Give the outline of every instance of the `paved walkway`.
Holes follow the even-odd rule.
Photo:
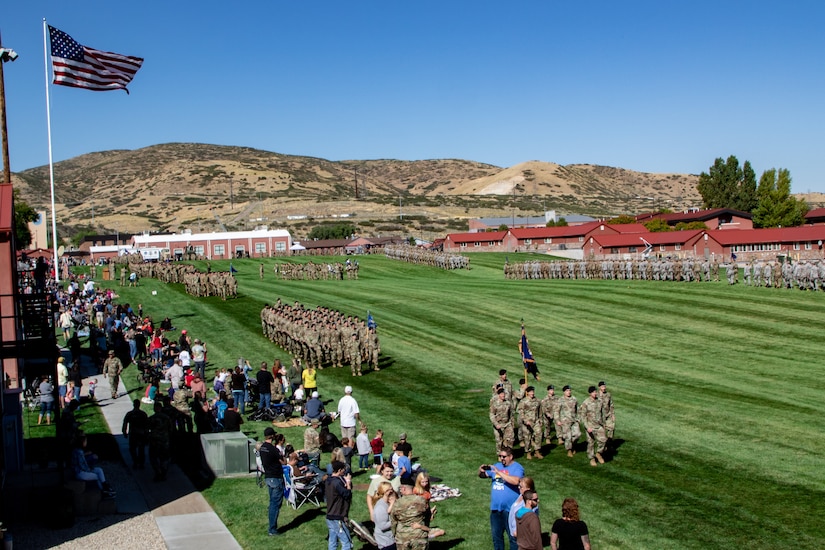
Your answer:
[[[130,470],[140,491],[118,492],[116,499],[118,512],[139,514],[150,511],[156,522],[167,547],[171,550],[201,550],[205,548],[236,549],[242,548],[214,511],[180,468],[171,464],[166,482],[153,482],[154,473],[148,464],[144,470]],[[119,398],[112,400],[108,379],[101,375],[96,375],[98,383],[95,395],[112,434],[119,445],[124,462],[128,465],[132,463],[127,440],[122,433],[122,422],[125,415],[132,407],[132,402],[121,379],[119,386]],[[85,378],[83,389],[87,388],[89,378]]]

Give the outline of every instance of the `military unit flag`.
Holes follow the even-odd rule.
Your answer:
[[[523,322],[522,321],[521,330],[521,339],[519,344],[519,348],[522,356],[523,365],[525,370],[525,378],[527,373],[532,374],[535,380],[539,380],[539,371],[536,362],[531,353]]]
[[[49,26],[54,84],[82,88],[97,91],[104,91],[122,89],[128,93],[127,86],[141,67],[143,58],[129,56],[97,50],[81,45],[65,32]]]

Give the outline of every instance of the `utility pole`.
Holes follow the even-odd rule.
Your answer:
[[[3,63],[16,60],[18,55],[14,50],[2,47],[2,39],[0,36],[0,141],[2,145],[3,179],[2,183],[11,183],[11,176],[9,155],[5,97]]]
[[[358,188],[357,171],[357,167],[355,167],[354,170],[355,190],[355,198],[357,201],[358,197]]]

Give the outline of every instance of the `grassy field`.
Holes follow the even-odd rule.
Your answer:
[[[502,278],[503,254],[474,254],[471,271],[442,271],[374,257],[362,257],[359,281],[279,281],[271,274],[275,260],[265,260],[266,279],[258,279],[258,260],[235,261],[241,297],[228,301],[188,298],[180,286],[144,279],[139,289],[120,289],[123,301],[140,304],[158,320],[168,314],[177,326],[206,341],[211,365],[230,367],[240,355],[256,362],[288,357],[261,335],[259,312],[265,302],[297,300],[310,307],[323,305],[365,318],[368,308],[378,321],[384,370],[353,379],[347,369],[325,369],[318,377],[323,399],[339,399],[344,385],[352,383],[371,435],[381,427],[389,444],[405,430],[422,464],[464,496],[439,503],[435,523],[448,532],[433,548],[490,548],[488,519],[489,483],[475,477],[478,464],[494,461],[494,440],[487,416],[490,388],[500,368],[507,368],[515,384],[521,373],[518,345],[522,317],[541,371],[538,396],[547,384],[570,384],[581,403],[588,386],[605,379],[616,403],[618,453],[605,466],[591,468],[583,451],[571,459],[554,446],[544,460],[520,461],[535,479],[542,502],[542,529],[548,532],[565,496],[577,497],[595,549],[790,548],[823,548],[825,533],[825,419],[821,412],[820,382],[825,343],[819,338],[825,294],[712,284],[629,281],[512,281]],[[245,549],[265,545],[267,495],[249,479],[218,479],[204,494]],[[295,549],[317,549],[324,544],[325,528],[321,514],[310,507],[295,512],[285,505],[281,517],[285,532],[278,542]],[[356,492],[351,518],[367,520],[364,489]],[[302,447],[302,429],[285,430],[288,441]],[[247,422],[244,430],[257,437],[266,425]],[[228,262],[212,262],[213,269],[228,269]],[[366,476],[358,476],[355,485],[368,483]]]

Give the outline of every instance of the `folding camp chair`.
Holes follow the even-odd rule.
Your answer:
[[[285,485],[285,496],[290,505],[296,510],[306,503],[311,503],[317,506],[321,506],[321,490],[320,483],[315,476],[302,476],[293,478],[290,466],[283,466]]]

